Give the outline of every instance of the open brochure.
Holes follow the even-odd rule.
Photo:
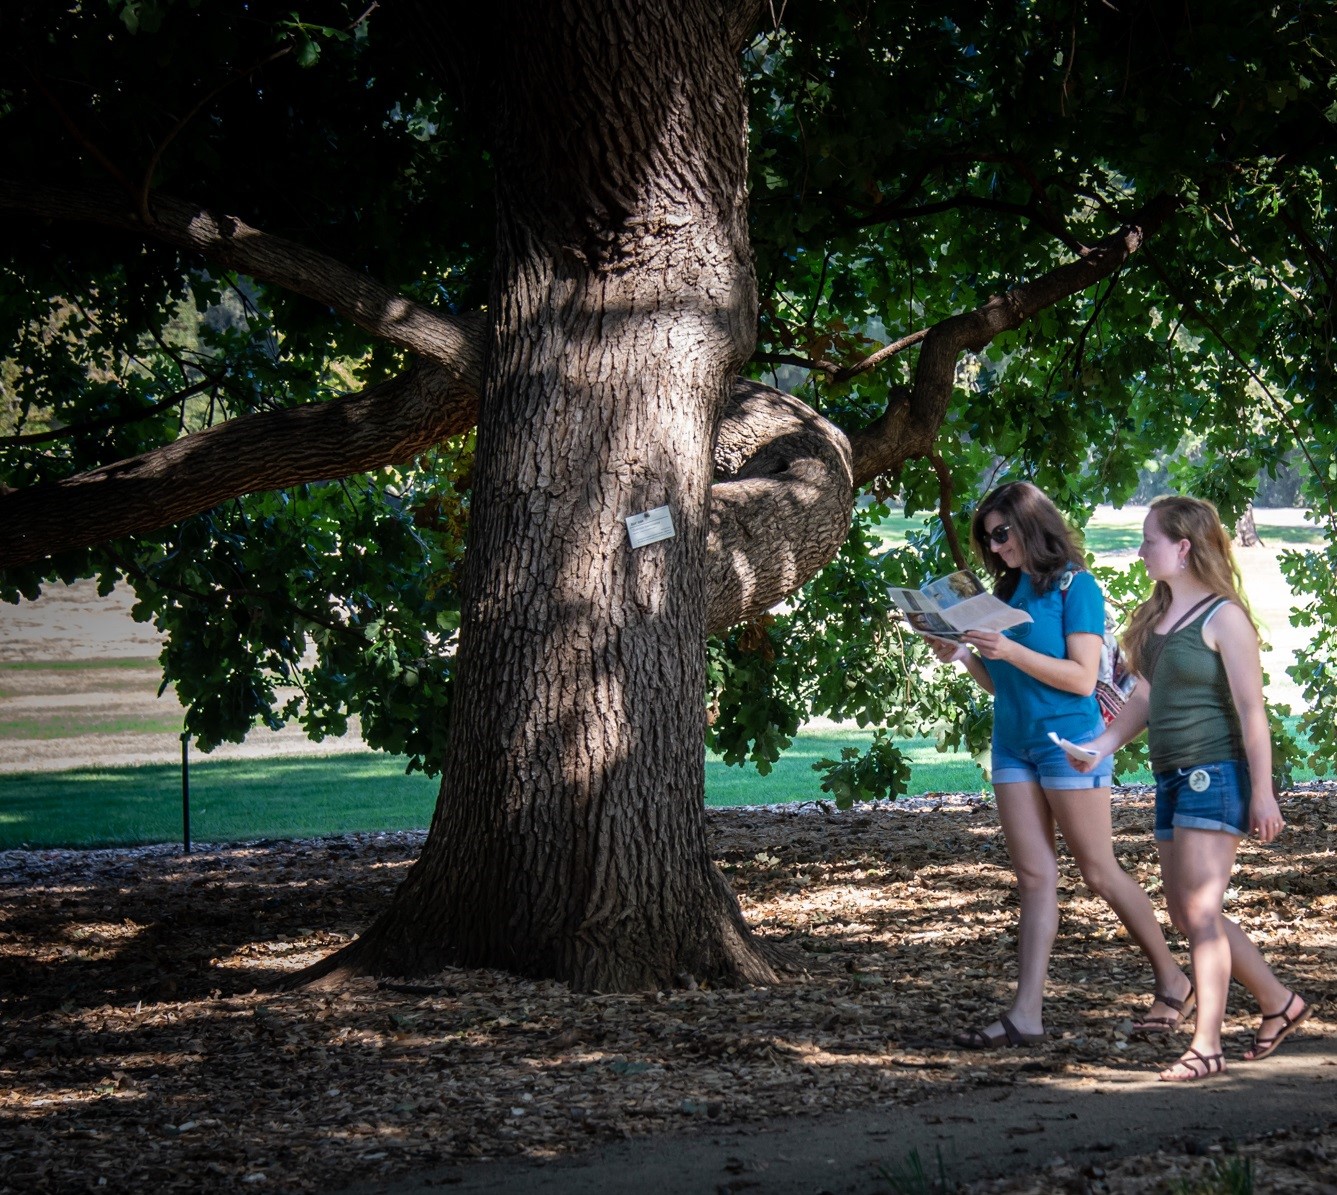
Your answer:
[[[1056,732],[1050,731],[1048,735],[1049,739],[1061,748],[1066,754],[1080,762],[1093,761],[1098,758],[1098,752],[1090,747],[1079,745],[1059,736]]]
[[[894,603],[905,613],[907,622],[916,633],[954,640],[971,631],[1001,632],[1013,626],[1033,621],[1029,614],[1008,605],[985,590],[973,572],[961,570],[929,582],[919,590],[891,587],[887,590]]]

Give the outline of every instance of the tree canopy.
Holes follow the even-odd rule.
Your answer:
[[[1246,509],[1261,477],[1299,454],[1304,500],[1328,530],[1327,546],[1287,561],[1289,579],[1310,596],[1315,649],[1298,665],[1318,753],[1332,754],[1337,589],[1332,180],[1337,177],[1337,12],[1325,2],[887,3],[739,4],[695,4],[697,45],[725,45],[742,78],[749,128],[747,233],[756,273],[755,347],[717,425],[708,553],[708,738],[730,759],[768,766],[804,719],[821,714],[884,727],[866,758],[842,762],[826,781],[843,799],[896,791],[905,774],[890,733],[934,730],[944,742],[981,744],[989,716],[959,682],[909,686],[925,657],[890,621],[885,584],[917,583],[954,560],[977,493],[1002,477],[1030,476],[1081,525],[1097,503],[1127,501],[1148,461],[1165,466],[1173,487],[1215,500],[1229,520]],[[568,214],[570,139],[602,129],[610,162],[659,134],[597,88],[550,96],[554,118],[526,140],[514,97],[535,105],[549,27],[496,5],[445,14],[431,5],[314,3],[272,12],[180,0],[55,5],[24,0],[9,9],[0,100],[0,270],[0,596],[13,602],[57,578],[132,584],[142,616],[168,633],[162,664],[203,747],[296,718],[313,737],[340,733],[356,713],[367,741],[435,772],[446,763],[488,328],[499,313],[498,255],[516,179],[549,184],[553,224]],[[660,175],[610,175],[582,195],[581,236],[561,251],[592,262],[626,250],[630,213],[673,172],[651,155]],[[614,79],[650,74],[661,33],[649,26],[605,52]],[[907,550],[883,554],[874,527],[892,496],[926,519]],[[573,25],[599,4],[555,5]],[[684,76],[683,106],[703,94]],[[1111,585],[1126,600],[1137,578]]]
[[[1231,523],[1288,452],[1299,456],[1304,502],[1332,535],[1333,264],[1334,32],[1331,12],[1310,4],[1240,8],[1117,3],[1062,6],[813,7],[765,39],[764,69],[753,76],[753,222],[764,295],[758,362],[801,364],[799,392],[845,427],[865,425],[916,375],[913,349],[862,373],[859,366],[919,331],[1048,272],[1127,221],[1156,225],[1120,270],[962,357],[937,445],[943,464],[922,456],[871,488],[904,497],[908,512],[936,510],[948,478],[960,535],[980,487],[1013,475],[1033,478],[1081,525],[1098,502],[1126,502],[1145,466],[1164,469],[1168,487],[1214,500]],[[947,566],[945,543],[931,524],[924,542],[871,568],[857,526],[836,566],[812,583],[813,602],[769,631],[777,666],[741,665],[738,676],[773,693],[771,728],[788,732],[809,709],[908,730],[947,729],[947,741],[987,742],[987,716],[958,688],[905,688],[904,644],[860,633],[881,580],[915,583]],[[1309,732],[1331,754],[1323,636],[1299,669],[1310,699]],[[1332,613],[1326,552],[1285,562],[1292,585],[1315,597],[1311,625],[1321,629]],[[838,784],[839,793],[884,791],[895,770],[863,759]],[[1111,576],[1116,601],[1134,594]]]

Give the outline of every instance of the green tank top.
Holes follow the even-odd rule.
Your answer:
[[[1223,598],[1184,627],[1167,636],[1153,634],[1148,638],[1147,651],[1156,654],[1150,676],[1151,690],[1148,712],[1148,736],[1152,771],[1158,772],[1245,757],[1240,726],[1221,655],[1204,644],[1202,632],[1206,620],[1228,601]]]

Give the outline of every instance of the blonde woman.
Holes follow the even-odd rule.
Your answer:
[[[959,1034],[955,1043],[969,1050],[1028,1045],[1044,1040],[1043,1001],[1051,951],[1058,927],[1056,828],[1061,832],[1089,888],[1109,904],[1153,966],[1156,996],[1146,1019],[1158,1023],[1175,1020],[1192,999],[1192,985],[1169,951],[1146,892],[1121,868],[1113,852],[1109,760],[1083,775],[1048,737],[1050,730],[1077,744],[1093,739],[1104,726],[1094,692],[1105,630],[1104,598],[1097,583],[1080,566],[1083,554],[1059,510],[1043,492],[1027,481],[1000,485],[979,502],[972,525],[972,540],[985,569],[995,578],[995,595],[1030,614],[1033,620],[1003,633],[974,632],[959,643],[929,639],[939,660],[960,662],[978,684],[995,697],[991,772],[999,817],[1018,886],[1020,913],[1017,937],[1018,979],[1013,1005],[991,1023]]]
[[[1271,843],[1285,825],[1273,790],[1270,736],[1264,706],[1258,638],[1242,589],[1229,538],[1212,503],[1183,496],[1155,500],[1146,517],[1139,555],[1155,585],[1151,598],[1136,611],[1122,645],[1140,682],[1114,722],[1089,744],[1100,762],[1146,728],[1156,786],[1155,831],[1170,919],[1189,939],[1198,1018],[1188,1050],[1159,1076],[1163,1081],[1191,1081],[1226,1072],[1220,1037],[1231,974],[1257,999],[1263,1019],[1245,1061],[1267,1058],[1311,1013],[1307,1001],[1279,981],[1240,926],[1223,915],[1223,901],[1240,839],[1249,833],[1262,843]],[[1074,765],[1083,770],[1100,766],[1093,761]]]

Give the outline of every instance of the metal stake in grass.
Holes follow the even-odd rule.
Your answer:
[[[181,746],[182,794],[182,814],[184,854],[189,855],[191,851],[189,792],[189,732],[182,732],[180,736]]]

